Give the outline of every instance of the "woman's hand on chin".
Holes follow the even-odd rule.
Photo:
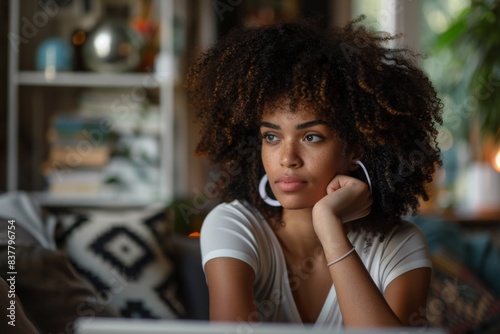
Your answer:
[[[367,216],[371,212],[372,198],[368,186],[365,182],[349,176],[342,175],[338,175],[327,185],[327,195],[317,202],[313,208],[313,225],[316,233],[320,239],[328,235],[338,235],[338,231],[344,231],[342,224],[351,221]]]

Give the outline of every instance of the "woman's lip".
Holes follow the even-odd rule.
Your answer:
[[[300,189],[305,186],[306,183],[302,181],[303,182],[276,182],[276,185],[281,191],[286,192],[291,192],[296,191]]]
[[[306,182],[306,181],[297,177],[288,175],[284,175],[277,179],[275,183],[280,190],[286,192],[290,192],[295,191],[305,186]]]
[[[299,182],[303,183],[306,182],[302,179],[295,176],[288,175],[284,175],[280,177],[276,180],[276,183],[283,182],[288,183]]]

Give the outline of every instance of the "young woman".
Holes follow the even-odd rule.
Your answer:
[[[441,123],[441,104],[432,85],[407,50],[387,47],[390,36],[369,31],[356,21],[343,28],[321,29],[306,23],[287,23],[235,31],[216,43],[190,70],[187,85],[201,121],[201,139],[196,150],[217,166],[213,174],[221,176],[217,183],[224,202],[213,209],[204,222],[201,233],[203,264],[209,288],[211,320],[244,322],[249,321],[312,323],[333,328],[343,326],[399,326],[424,324],[426,300],[431,273],[431,267],[424,238],[416,227],[402,219],[405,214],[417,211],[419,199],[427,199],[425,184],[431,181],[435,169],[440,163],[436,125]]]

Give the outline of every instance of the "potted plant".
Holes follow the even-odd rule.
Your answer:
[[[500,210],[500,131],[500,56],[500,0],[471,0],[470,5],[464,9],[445,31],[438,36],[434,45],[436,50],[452,50],[452,62],[458,65],[460,78],[448,88],[454,91],[454,105],[458,107],[454,112],[462,116],[465,132],[468,136],[472,161],[468,166],[464,184],[462,211],[475,214],[488,212],[497,215]]]

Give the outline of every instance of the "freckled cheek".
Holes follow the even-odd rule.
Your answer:
[[[311,175],[315,175],[316,181],[321,188],[325,187],[325,190],[328,184],[335,176],[338,172],[336,168],[334,163],[328,160],[331,160],[331,156],[325,155],[320,155],[310,161],[310,171]]]
[[[268,174],[272,173],[272,169],[273,167],[276,163],[277,162],[272,159],[277,155],[274,155],[269,152],[265,149],[263,148],[261,153],[261,157],[264,168],[267,174]]]
[[[310,169],[310,175],[312,175],[314,179],[314,186],[319,188],[319,190],[327,189],[326,188],[327,186],[333,178],[334,174],[332,170],[328,168],[312,168],[314,169]]]

